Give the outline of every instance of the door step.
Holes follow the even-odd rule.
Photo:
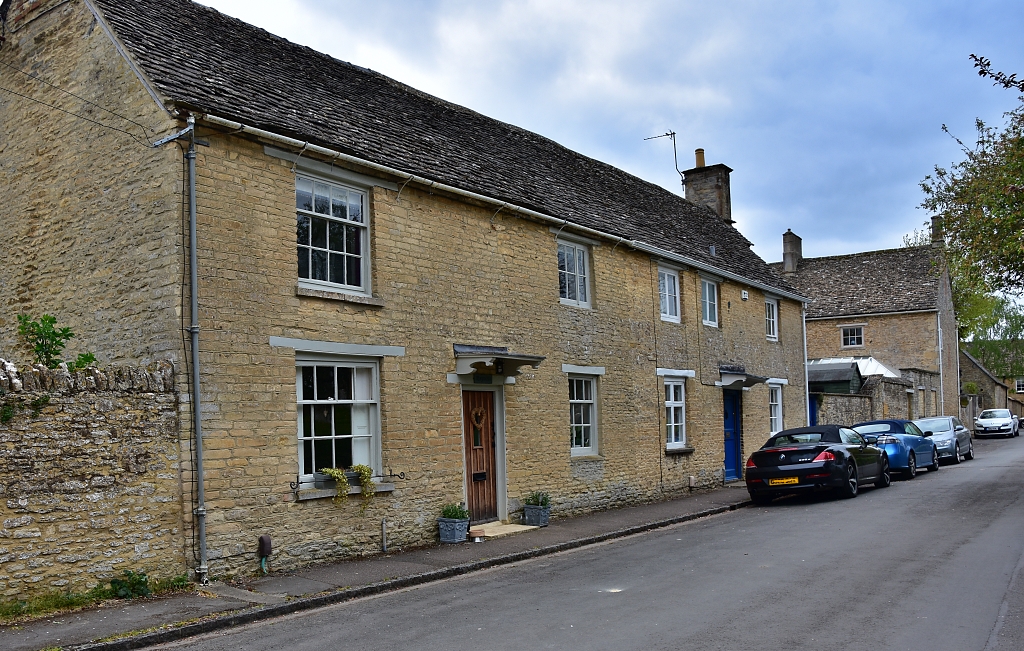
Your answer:
[[[497,538],[516,534],[536,529],[540,527],[515,524],[506,524],[498,521],[476,525],[471,527],[469,533],[470,540],[474,540],[478,538],[482,540]]]

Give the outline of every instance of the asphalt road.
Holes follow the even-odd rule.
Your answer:
[[[376,649],[432,650],[471,649],[698,649],[702,651],[745,649],[844,649],[958,651],[1024,648],[1024,437],[976,442],[977,459],[919,475],[913,481],[897,481],[888,489],[864,489],[854,501],[819,497],[785,498],[768,507],[750,508],[617,541],[429,585],[295,615],[172,644],[166,648],[271,650]]]

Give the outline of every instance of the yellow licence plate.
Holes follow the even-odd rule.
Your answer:
[[[785,478],[769,479],[769,486],[786,485],[796,484],[800,482],[797,477],[789,477]]]

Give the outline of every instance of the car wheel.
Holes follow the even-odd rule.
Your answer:
[[[772,496],[753,492],[749,492],[750,498],[753,504],[761,506],[766,505],[771,503],[773,498]]]
[[[912,451],[908,453],[908,466],[904,473],[905,477],[908,479],[913,479],[917,474],[916,458],[914,453]]]
[[[847,465],[847,481],[839,490],[840,496],[846,499],[856,498],[859,488],[856,468],[852,461]]]
[[[973,441],[971,441],[967,453],[963,456],[967,460],[972,460],[976,457],[974,457],[973,445]]]
[[[881,461],[881,471],[879,477],[873,485],[878,488],[885,488],[890,486],[892,481],[891,475],[891,471],[887,457],[888,456],[883,455]]]
[[[936,447],[933,447],[933,454],[932,463],[926,468],[931,472],[938,471],[940,466],[939,459]]]
[[[960,447],[958,441],[955,445],[954,455],[952,461],[954,464],[958,464],[962,462],[960,451]]]

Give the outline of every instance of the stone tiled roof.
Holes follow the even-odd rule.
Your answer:
[[[786,277],[801,293],[813,299],[807,314],[808,318],[846,316],[864,314],[938,309],[938,295],[942,264],[942,250],[929,246],[873,251],[848,255],[801,259],[796,274]],[[781,273],[783,263],[771,263],[771,267]]]
[[[92,0],[158,92],[176,107],[205,112],[340,151],[377,163],[618,236],[656,246],[783,291],[794,289],[751,250],[749,240],[709,210],[612,166],[574,152],[549,139],[429,95],[380,74],[293,43],[189,0]]]

